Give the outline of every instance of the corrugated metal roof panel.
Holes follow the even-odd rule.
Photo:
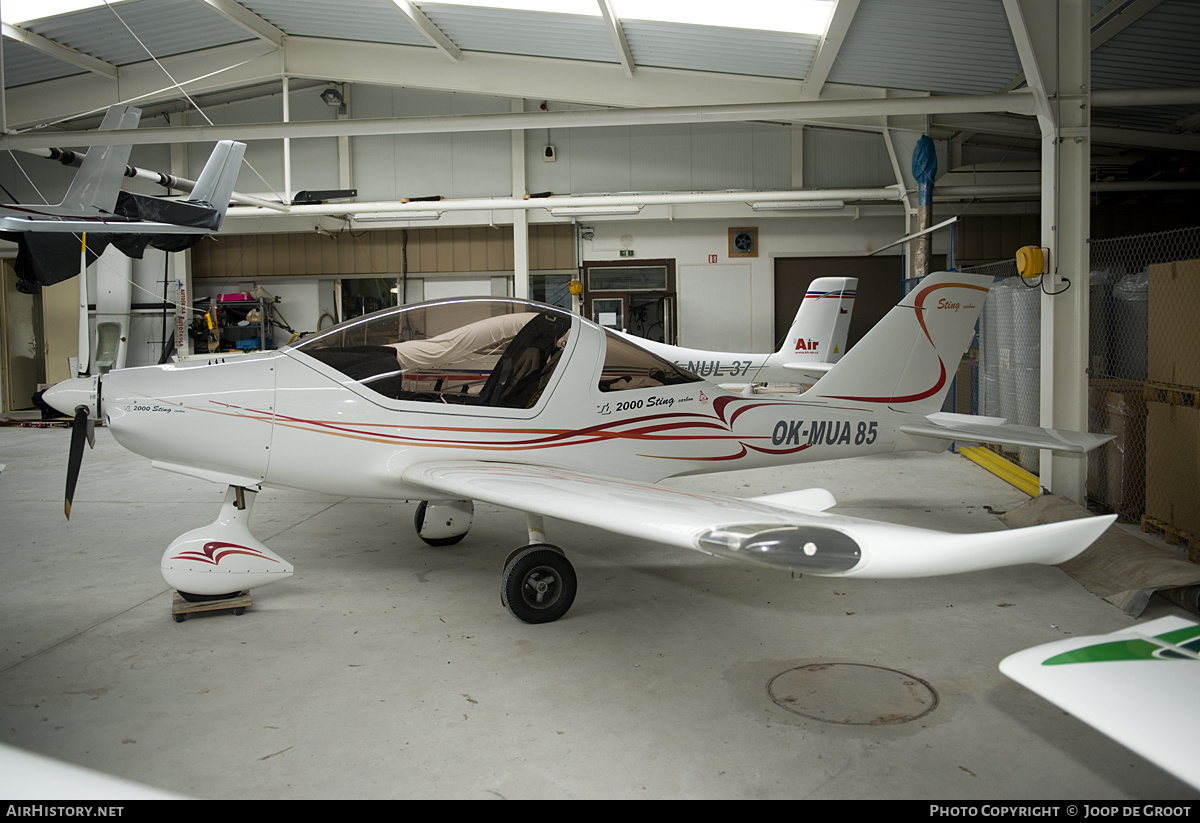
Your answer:
[[[13,41],[5,40],[3,47],[4,51],[3,58],[5,85],[9,88],[40,82],[83,73],[83,69],[50,56],[27,45]]]
[[[673,24],[627,19],[622,25],[636,65],[654,67],[802,79],[807,75],[820,40],[818,36],[810,35],[694,25]]]
[[[349,3],[342,0],[240,0],[243,6],[290,35],[344,40],[425,46],[430,45],[391,0],[355,0]]]
[[[1167,86],[1200,86],[1200,43],[1196,40],[1200,28],[1200,4],[1191,0],[1167,0],[1092,53],[1092,85],[1094,89]]]
[[[419,7],[436,26],[460,48],[464,50],[617,63],[618,58],[602,18],[568,14],[546,13],[454,6],[423,2]]]
[[[907,0],[903,2],[864,2],[859,8],[829,77],[829,82],[917,90],[948,94],[972,94],[995,93],[1023,71],[1000,0]]]
[[[27,28],[35,33],[79,51],[118,66],[149,60],[152,55],[159,58],[251,39],[249,33],[193,0],[132,0],[125,3],[104,6],[34,22]]]

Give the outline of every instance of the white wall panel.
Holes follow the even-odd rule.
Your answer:
[[[684,124],[675,125],[638,126],[630,129],[631,151],[631,187],[635,191],[691,190],[692,146],[692,126]]]
[[[693,133],[692,172],[692,183],[694,188],[701,191],[752,188],[754,173],[753,145],[751,125],[747,123],[722,123],[696,129]]]
[[[896,182],[882,134],[838,129],[806,128],[804,132],[805,143],[804,160],[804,178],[806,188],[874,187],[891,185]]]
[[[768,190],[782,190],[792,188],[791,161],[791,147],[792,133],[790,127],[764,124],[752,124],[754,169],[753,188]]]
[[[573,130],[571,138],[570,155],[571,193],[627,192],[631,190],[629,129],[625,126]]]
[[[751,264],[727,264],[723,265],[682,265],[677,267],[679,345],[727,352],[747,352],[752,350],[754,343],[752,332],[753,322],[751,283]]]
[[[510,195],[512,187],[511,170],[511,133],[503,132],[454,133],[450,142],[452,149],[451,167],[453,178],[453,184],[448,196],[459,198],[469,198]]]

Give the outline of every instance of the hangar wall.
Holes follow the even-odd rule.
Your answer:
[[[291,191],[357,187],[359,201],[438,195],[448,198],[492,197],[543,191],[565,194],[886,186],[896,181],[884,138],[876,132],[762,123],[717,123],[586,129],[531,129],[524,132],[524,180],[514,181],[514,135],[508,131],[348,138],[349,159],[339,157],[338,138],[291,138]],[[646,207],[637,218],[579,218],[594,234],[578,245],[584,260],[617,259],[623,250],[643,259],[673,258],[679,271],[680,344],[702,346],[724,339],[760,352],[773,348],[773,259],[782,256],[857,256],[901,237],[907,229],[899,203],[783,217],[736,205]],[[265,213],[261,219],[229,219],[222,234],[187,254],[195,264],[194,297],[244,289],[267,277],[291,325],[300,330],[315,330],[328,306],[332,278],[354,274],[399,275],[399,265],[390,258],[397,228],[363,230],[332,217],[301,220]],[[479,271],[512,274],[512,213],[446,213],[433,229],[409,229],[412,236],[441,238],[410,260],[411,270],[448,278]],[[501,97],[359,85],[345,88],[351,118],[473,114],[512,111],[513,101]],[[40,159],[2,155],[0,170],[20,202],[58,202],[74,172]],[[275,200],[285,196],[284,141],[250,141],[236,190]],[[561,250],[575,247],[573,222],[536,209],[529,212],[531,270],[572,271]],[[211,144],[135,146],[132,165],[198,176]],[[283,120],[283,97],[279,93],[207,107],[206,115],[215,124]],[[297,84],[289,94],[290,120],[331,120],[339,115],[319,98],[326,84]],[[133,323],[129,365],[153,362],[161,346],[161,324],[143,319]],[[732,262],[727,256],[729,227],[752,226],[759,230],[759,254]],[[543,239],[566,231],[571,239],[555,249],[553,263],[538,258]],[[132,190],[161,195],[162,189],[136,179],[126,184]],[[740,299],[723,301],[717,289],[727,277]],[[483,264],[455,253],[463,248],[484,248]],[[194,115],[172,115],[171,125],[191,125],[202,121]],[[450,242],[447,255],[429,251],[465,233],[467,242]],[[165,118],[147,118],[142,128],[167,126]],[[339,179],[339,160],[349,166],[349,180]],[[554,146],[555,162],[544,162],[545,146]],[[541,102],[525,100],[524,109],[536,111]]]

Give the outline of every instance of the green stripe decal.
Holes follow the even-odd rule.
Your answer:
[[[1147,640],[1133,638],[1124,640],[1105,642],[1059,654],[1044,661],[1044,666],[1086,663],[1162,659],[1195,660],[1191,655],[1170,650]],[[1200,626],[1190,626],[1165,633],[1156,637],[1159,641],[1180,647],[1194,654],[1200,650]]]

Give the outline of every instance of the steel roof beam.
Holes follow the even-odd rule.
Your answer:
[[[118,75],[118,68],[114,65],[68,47],[22,28],[5,23],[0,23],[0,32],[8,39],[25,44],[47,55],[85,70],[99,75],[115,79]]]
[[[982,112],[1032,113],[1031,96],[1023,92],[1004,95],[978,95],[835,100],[621,109],[603,109],[450,115],[281,123],[227,124],[156,129],[58,132],[30,132],[0,137],[0,149],[25,149],[64,145],[158,144],[172,142],[207,142],[225,138],[243,141],[268,139],[500,131],[535,128],[587,128],[605,126],[795,120]]]
[[[629,48],[622,24],[612,7],[611,0],[597,0],[609,35],[619,58],[626,77],[632,79],[636,70],[636,65]]]
[[[819,96],[843,44],[853,18],[859,6],[860,0],[837,0],[834,11],[803,84],[801,92],[801,98],[815,98]]]
[[[410,22],[426,40],[440,52],[455,63],[462,61],[462,51],[418,8],[409,0],[392,0],[395,6],[408,18]]]
[[[287,37],[286,33],[234,0],[198,0],[229,21],[261,40],[282,48]]]

